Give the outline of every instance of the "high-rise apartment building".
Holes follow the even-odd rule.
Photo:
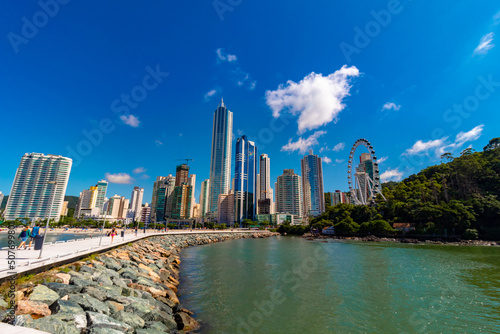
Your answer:
[[[293,169],[285,169],[282,175],[278,177],[275,185],[276,195],[276,212],[290,214],[300,216],[302,217],[303,213],[302,187],[300,175],[295,174]]]
[[[187,164],[183,164],[176,167],[176,175],[175,186],[173,192],[172,205],[171,218],[178,219],[185,219],[190,218],[193,192],[192,194],[192,187],[189,182],[189,167]]]
[[[132,192],[130,203],[130,208],[134,214],[134,221],[139,221],[141,217],[142,204],[143,200],[144,188],[142,188],[135,186]]]
[[[141,209],[141,216],[140,221],[146,224],[149,224],[151,220],[150,221],[151,213],[151,208],[147,202]]]
[[[196,202],[195,195],[196,176],[195,174],[191,174],[188,179],[188,183],[191,187],[191,199],[190,213],[190,217],[194,217],[194,210]]]
[[[107,211],[107,215],[111,216],[111,218],[116,219],[123,219],[127,218],[127,214],[129,206],[129,200],[122,196],[116,195],[115,195],[108,200]]]
[[[210,177],[210,212],[211,218],[215,218],[217,214],[219,199],[219,194],[228,194],[230,189],[231,175],[232,134],[233,124],[233,114],[227,108],[222,99],[214,114],[213,119],[212,143],[211,154]]]
[[[207,179],[201,183],[201,189],[199,202],[200,206],[200,217],[203,218],[206,216],[209,211],[210,208],[209,203],[209,195],[210,181],[211,180]]]
[[[72,159],[55,155],[46,155],[38,153],[26,153],[22,158],[11,189],[4,215],[5,220],[14,220],[17,218],[28,218],[32,220],[44,219],[48,217],[50,212],[50,218],[58,221],[60,216],[72,164]]]
[[[267,154],[261,154],[259,160],[260,167],[258,180],[259,184],[258,213],[261,214],[274,214],[274,202],[273,189],[271,188],[270,171],[270,159]]]
[[[4,194],[0,191],[0,207],[2,203],[4,198]]]
[[[175,188],[176,177],[169,174],[167,177],[159,176],[154,183],[153,193],[152,197],[151,214],[151,221],[164,221],[168,218],[171,218],[171,214],[173,194],[174,186]]]
[[[220,194],[219,199],[217,217],[217,222],[220,224],[225,224],[229,226],[233,225],[235,221],[234,202],[234,196],[233,192],[228,194]]]
[[[314,155],[310,149],[309,155],[307,155],[301,160],[303,200],[304,216],[317,216],[324,212],[325,208],[323,182],[322,163],[321,158],[316,155]]]
[[[99,208],[101,212],[104,212],[104,201],[105,201],[108,184],[109,183],[105,180],[99,180],[96,186],[97,188],[97,196],[96,200],[95,207]]]
[[[246,219],[254,220],[255,212],[256,214],[257,190],[257,170],[258,166],[257,159],[257,149],[254,142],[248,140],[245,135],[237,139],[236,144],[235,174],[234,195],[235,202],[234,203],[235,222],[240,223]]]

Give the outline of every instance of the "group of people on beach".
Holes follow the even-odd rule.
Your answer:
[[[18,248],[18,250],[25,249],[26,249],[30,250],[31,248],[32,243],[39,234],[40,226],[38,222],[35,226],[30,229],[29,226],[25,226],[21,232],[18,237],[18,239],[21,239],[21,243]],[[29,243],[27,246],[26,243],[28,240],[29,238]]]

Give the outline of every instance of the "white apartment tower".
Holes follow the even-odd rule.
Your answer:
[[[72,164],[72,159],[56,155],[46,155],[38,153],[26,153],[22,158],[11,189],[4,215],[6,220],[14,220],[17,218],[28,218],[32,220],[38,220],[47,218],[49,214],[51,219],[59,220]]]

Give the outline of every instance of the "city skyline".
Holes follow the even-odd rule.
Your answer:
[[[289,15],[275,15],[279,5],[260,1],[241,4],[221,19],[210,3],[200,4],[200,11],[192,12],[187,4],[153,4],[139,8],[125,0],[119,8],[111,4],[99,4],[100,11],[91,10],[93,4],[68,3],[26,43],[15,45],[6,37],[0,47],[2,60],[10,65],[5,71],[1,110],[3,118],[1,130],[7,140],[16,145],[5,145],[0,166],[0,191],[9,194],[20,156],[29,151],[72,157],[74,166],[66,194],[76,196],[96,180],[108,179],[109,193],[129,194],[134,185],[143,188],[146,200],[151,198],[155,176],[173,174],[178,159],[189,157],[195,159],[190,164],[200,180],[209,179],[212,112],[223,95],[234,115],[233,142],[243,133],[274,160],[271,176],[273,183],[284,169],[300,170],[300,156],[312,148],[323,160],[325,192],[348,189],[346,174],[349,147],[359,138],[368,138],[379,152],[380,172],[386,179],[398,180],[439,162],[440,152],[450,151],[456,155],[470,145],[478,151],[496,134],[500,116],[495,111],[500,99],[498,84],[500,72],[494,65],[498,49],[495,45],[499,24],[497,2],[485,0],[480,8],[468,3],[442,2],[442,6],[453,5],[453,15],[442,10],[441,6],[422,6],[415,2],[403,1],[390,12],[386,1],[354,4],[313,4],[292,21]],[[37,3],[13,3],[4,11],[1,26],[6,33],[22,35],[23,17],[30,19],[41,9]],[[262,31],[250,32],[242,28],[252,24],[255,12],[261,13]],[[255,38],[268,30],[280,38]],[[287,10],[305,10],[297,3],[291,2]],[[131,50],[144,50],[140,56],[130,58]],[[180,20],[180,13],[192,13],[188,20]],[[138,159],[130,152],[139,152],[148,159]],[[206,34],[199,35],[199,25],[207,27]],[[433,33],[438,30],[449,38],[443,39]],[[194,195],[199,198],[201,186],[199,181]],[[23,124],[23,131],[13,127],[7,124]],[[80,38],[74,39],[73,28],[80,32]],[[315,25],[308,24],[310,16],[315,17]],[[422,21],[429,25],[415,31]],[[181,42],[193,37],[193,44]],[[262,50],[267,50],[264,62],[261,55]],[[320,108],[322,100],[328,108]]]

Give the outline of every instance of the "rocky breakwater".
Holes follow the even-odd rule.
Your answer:
[[[33,276],[18,286],[15,298],[17,302],[15,325],[28,327],[52,333],[103,334],[134,333],[138,334],[155,333],[184,333],[196,330],[199,326],[192,313],[181,306],[177,294],[177,287],[179,283],[179,255],[182,248],[240,238],[258,238],[276,235],[272,233],[240,233],[236,234],[224,233],[224,234],[178,235],[154,237],[123,246],[108,252],[93,256],[47,272]]]

